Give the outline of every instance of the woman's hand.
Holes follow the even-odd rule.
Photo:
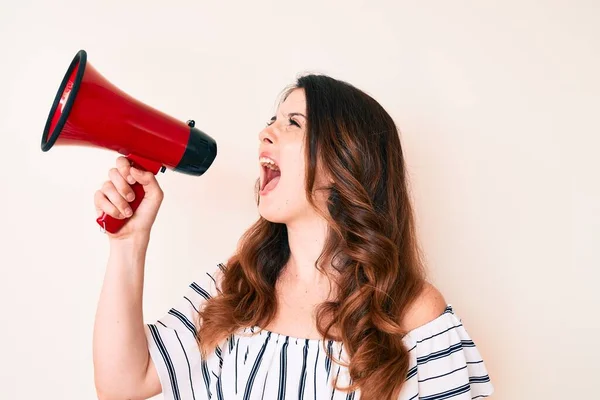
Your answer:
[[[154,222],[163,199],[164,194],[158,183],[154,174],[132,167],[130,161],[126,158],[121,156],[116,159],[116,167],[109,170],[109,178],[95,194],[94,202],[98,217],[104,212],[113,217],[119,219],[131,217],[119,231],[113,234],[107,233],[111,239],[125,239],[137,236],[149,236],[151,228]],[[133,216],[129,202],[133,201],[135,195],[131,185],[137,182],[144,187],[145,195]]]

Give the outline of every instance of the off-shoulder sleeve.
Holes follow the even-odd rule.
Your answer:
[[[206,395],[210,391],[211,367],[207,361],[202,359],[196,340],[197,324],[198,313],[208,299],[217,295],[219,291],[218,284],[224,265],[219,263],[219,267],[208,273],[203,274],[196,280],[189,285],[181,298],[166,314],[156,321],[145,325],[146,334],[150,355],[158,373],[162,388],[162,392],[165,400],[191,399],[200,394]]]
[[[491,381],[482,356],[459,317],[454,311],[452,305],[448,304],[444,312],[436,319],[408,333],[404,338],[404,342],[410,354],[410,363],[405,385],[401,393],[400,400],[440,400],[444,399],[461,400],[468,400],[488,397],[495,391]]]

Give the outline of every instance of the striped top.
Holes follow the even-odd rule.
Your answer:
[[[251,327],[242,330],[224,340],[206,359],[202,359],[195,340],[196,322],[199,309],[206,300],[219,292],[217,285],[219,270],[190,284],[188,290],[177,305],[158,321],[145,325],[150,355],[157,369],[164,400],[259,400],[263,399],[336,400],[359,400],[360,389],[353,393],[334,390],[332,380],[335,375],[341,388],[349,382],[348,370],[331,361],[325,353],[329,353],[347,363],[348,357],[341,342],[293,337]],[[404,400],[456,400],[484,398],[492,394],[494,390],[481,355],[452,307],[449,303],[444,312],[434,320],[409,332],[403,339],[410,356],[409,369],[399,399]]]

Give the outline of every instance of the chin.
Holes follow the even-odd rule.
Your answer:
[[[261,217],[272,223],[280,223],[284,224],[291,219],[289,213],[274,204],[264,204],[269,202],[262,198],[258,207],[258,211]]]

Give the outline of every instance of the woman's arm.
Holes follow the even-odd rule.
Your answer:
[[[160,393],[161,389],[159,379],[149,354],[144,328],[142,305],[144,265],[148,240],[141,237],[133,239],[111,243],[108,263],[97,310],[93,344],[96,387],[100,400],[125,399],[145,399]]]
[[[123,218],[132,214],[129,205],[134,193],[130,185],[137,182],[143,185],[145,195],[135,213],[119,231],[113,234],[108,233],[110,253],[96,313],[93,340],[93,351],[95,383],[99,398],[103,400],[122,399],[145,399],[161,392],[161,388],[158,376],[150,356],[145,331],[142,306],[145,260],[152,226],[163,198],[163,194],[153,174],[133,169],[126,158],[121,157],[117,159],[117,167],[110,170],[109,179],[95,195],[95,205],[99,215],[104,212],[116,218]]]

